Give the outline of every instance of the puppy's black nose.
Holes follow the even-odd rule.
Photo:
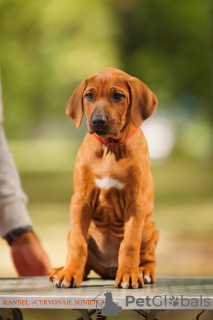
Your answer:
[[[107,121],[106,117],[104,116],[106,115],[94,115],[92,118],[92,124],[96,127],[100,127],[104,126]]]

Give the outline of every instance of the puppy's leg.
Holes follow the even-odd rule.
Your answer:
[[[115,281],[115,286],[117,287],[121,286],[123,288],[137,288],[144,285],[143,277],[139,271],[140,255],[140,247],[142,239],[142,232],[144,223],[146,206],[144,201],[132,201],[129,205],[124,217],[124,238],[121,243],[119,252],[118,263],[118,269]]]
[[[70,219],[71,229],[68,236],[68,253],[66,263],[63,269],[57,270],[56,274],[55,272],[54,286],[59,287],[78,287],[83,279],[87,257],[87,235],[89,226],[91,219],[91,211],[86,201],[74,195],[71,200],[70,213]],[[54,273],[54,271],[51,271],[50,274]]]
[[[140,253],[140,261],[139,270],[144,279],[145,284],[146,283],[153,283],[156,281],[155,270],[156,263],[155,254],[156,245],[158,241],[159,236],[159,232],[155,229],[155,224],[152,222],[150,222],[151,226],[151,229],[145,230],[143,232],[143,239],[141,244]]]

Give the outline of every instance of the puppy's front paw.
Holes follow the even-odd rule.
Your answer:
[[[59,267],[61,268],[56,268],[50,269],[52,270],[48,273],[48,277],[50,281],[54,281],[57,274],[62,271],[64,267]]]
[[[71,269],[73,268],[69,268],[61,267],[63,268],[53,269],[49,274],[49,278],[51,278],[53,282],[54,287],[59,287],[70,288],[70,287],[74,288],[79,286],[83,279],[83,273],[81,273],[78,271]],[[56,273],[55,271],[56,269]]]
[[[135,289],[139,287],[143,287],[144,285],[144,281],[142,276],[139,272],[139,269],[138,272],[126,271],[121,269],[117,271],[117,273],[115,281],[115,287],[121,287],[127,289],[127,288],[131,288]]]

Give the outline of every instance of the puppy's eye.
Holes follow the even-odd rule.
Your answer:
[[[93,101],[93,97],[92,93],[88,93],[84,96],[88,99],[86,100]]]
[[[119,93],[114,93],[113,98],[113,100],[118,101],[119,101],[125,96],[123,94]]]

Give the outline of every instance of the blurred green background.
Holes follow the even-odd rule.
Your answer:
[[[159,101],[155,117],[159,122],[163,118],[169,121],[175,140],[170,152],[159,160],[152,159],[152,171],[155,182],[155,210],[153,218],[160,232],[160,239],[157,251],[157,275],[194,276],[212,276],[213,254],[213,197],[213,168],[212,164],[213,154],[213,110],[212,106],[213,86],[213,42],[212,1],[181,0],[173,2],[166,0],[108,0],[50,1],[0,0],[0,58],[4,111],[4,126],[9,144],[21,176],[23,188],[29,197],[29,211],[33,221],[35,230],[49,255],[53,266],[63,265],[66,257],[66,235],[69,229],[69,203],[73,191],[72,178],[76,154],[86,131],[85,119],[77,131],[74,123],[65,114],[66,103],[77,85],[85,78],[108,67],[118,68],[144,81],[157,96]],[[1,257],[0,272],[2,276],[16,275],[9,257],[8,248],[2,239],[0,243]],[[51,314],[41,313],[40,318],[48,319]]]

